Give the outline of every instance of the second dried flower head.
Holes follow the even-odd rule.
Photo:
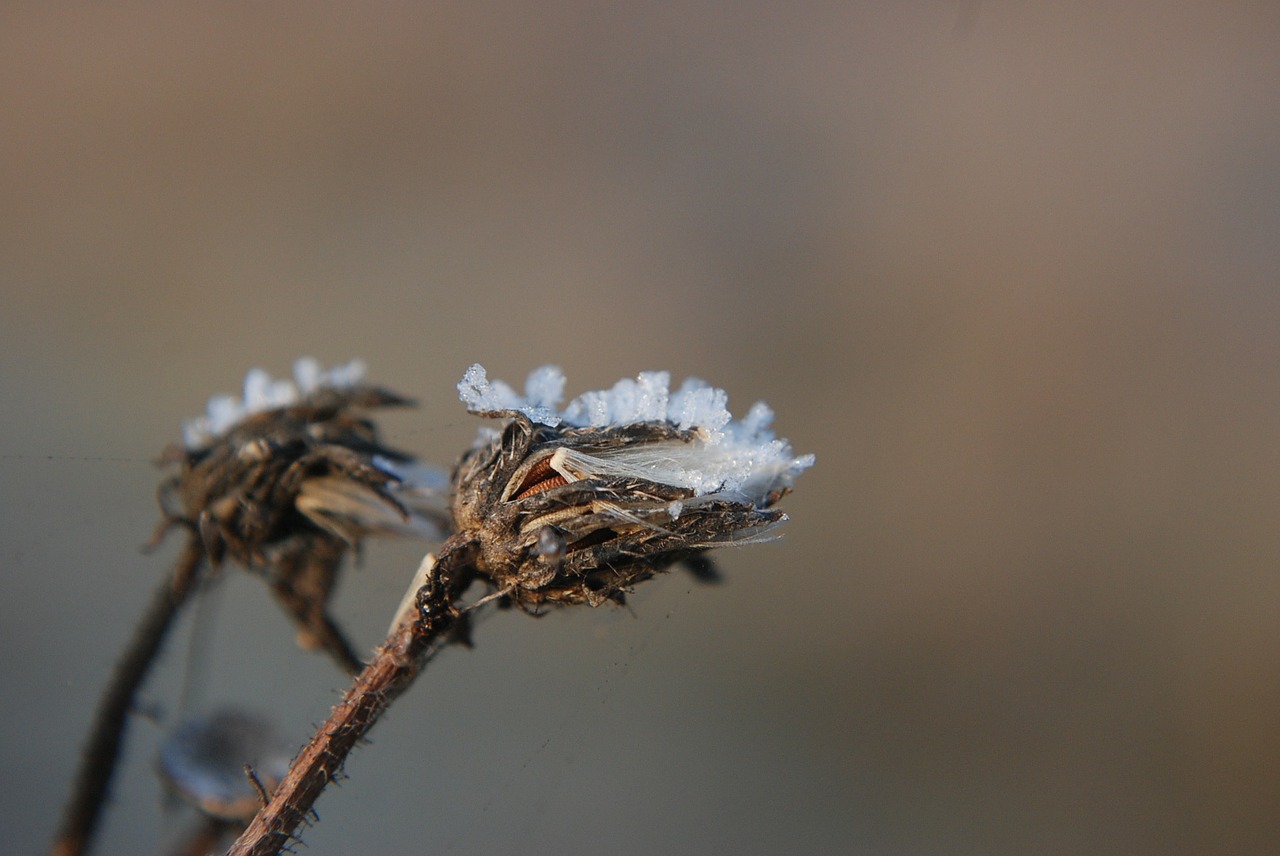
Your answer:
[[[396,534],[440,538],[449,526],[443,506],[443,476],[381,441],[369,411],[406,404],[410,401],[385,389],[365,383],[359,360],[324,371],[315,360],[303,359],[295,363],[294,379],[274,380],[261,369],[250,370],[245,380],[243,399],[224,395],[210,399],[207,414],[184,424],[184,445],[170,449],[168,457],[180,470],[161,486],[164,527],[184,527],[198,537],[215,566],[227,559],[263,573],[277,599],[299,626],[299,640],[305,647],[326,649],[347,671],[357,672],[363,664],[327,611],[341,559],[367,535]]]

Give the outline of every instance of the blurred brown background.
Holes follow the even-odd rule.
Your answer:
[[[708,589],[676,574],[640,589],[629,609],[496,616],[477,629],[477,648],[442,657],[349,764],[350,782],[323,797],[307,853],[1275,853],[1280,835],[1280,337],[1280,13],[1273,3],[697,3],[667,7],[590,4],[208,5],[147,3],[57,10],[17,3],[0,12],[0,475],[0,683],[0,824],[7,853],[40,852],[53,831],[97,693],[174,546],[140,555],[155,521],[153,458],[214,392],[233,392],[253,364],[283,375],[297,356],[368,360],[372,379],[420,398],[421,408],[383,421],[389,440],[447,465],[475,433],[452,388],[471,361],[515,383],[544,361],[564,366],[572,394],[654,367],[724,385],[738,413],[761,397],[776,407],[779,432],[819,460],[785,504],[793,519],[780,542],[719,555],[728,582]],[[159,852],[189,818],[162,808],[151,759],[189,673],[197,710],[228,701],[272,710],[302,740],[345,684],[324,659],[302,654],[257,580],[234,573],[174,640],[144,699],[162,722],[136,721],[100,852]],[[362,645],[376,642],[424,547],[375,543],[346,579],[337,609]]]

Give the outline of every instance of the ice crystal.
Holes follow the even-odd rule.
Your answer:
[[[349,389],[363,382],[365,371],[365,363],[358,359],[324,370],[318,360],[305,356],[294,363],[294,379],[273,379],[266,371],[255,367],[246,374],[242,399],[231,395],[218,395],[209,399],[205,415],[186,420],[183,424],[184,446],[189,449],[197,449],[209,444],[245,418],[253,414],[296,404],[305,397],[323,388]]]
[[[563,373],[553,365],[539,368],[530,375],[523,397],[501,380],[489,380],[482,365],[471,365],[458,387],[462,401],[475,413],[519,413],[539,424],[554,427],[564,424],[579,428],[605,428],[662,422],[690,435],[685,438],[627,446],[591,454],[566,450],[561,471],[566,479],[627,476],[693,490],[695,497],[729,498],[756,503],[775,491],[789,486],[797,475],[814,463],[814,455],[794,456],[788,441],[776,438],[768,427],[774,414],[762,401],[753,406],[742,421],[734,421],[727,405],[727,393],[696,378],[688,378],[672,393],[668,371],[641,372],[635,379],[621,379],[609,389],[585,392],[557,411],[565,383]]]

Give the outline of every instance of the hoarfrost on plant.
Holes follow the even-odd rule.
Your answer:
[[[726,392],[695,378],[688,378],[672,393],[668,371],[641,372],[635,379],[622,379],[607,390],[585,392],[557,411],[566,381],[561,370],[547,365],[530,374],[523,397],[501,380],[489,380],[485,369],[478,364],[470,366],[458,386],[461,400],[474,412],[517,412],[534,422],[554,427],[566,422],[569,426],[600,428],[664,422],[692,434],[692,439],[639,444],[590,454],[566,449],[561,459],[564,475],[570,480],[598,475],[633,477],[689,489],[705,501],[722,498],[759,504],[777,489],[789,487],[796,476],[814,463],[814,455],[794,456],[788,441],[776,438],[769,428],[774,413],[762,401],[753,406],[742,421],[732,420]]]
[[[205,415],[186,420],[183,424],[184,445],[189,449],[197,449],[207,445],[245,418],[253,414],[296,404],[303,398],[323,388],[348,389],[363,383],[365,372],[365,363],[358,359],[324,370],[316,359],[304,356],[294,363],[294,379],[274,379],[265,371],[259,368],[250,369],[245,378],[242,398],[224,394],[210,397]]]

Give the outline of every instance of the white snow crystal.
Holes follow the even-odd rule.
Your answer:
[[[552,426],[558,425],[560,420],[556,413],[555,406],[563,396],[564,376],[555,366],[546,366],[531,373],[526,384],[526,396],[521,396],[509,385],[499,380],[489,381],[485,370],[480,364],[473,364],[468,369],[457,386],[461,399],[471,411],[482,412],[509,410],[523,413],[532,421]]]
[[[511,411],[522,413],[532,421],[554,427],[563,422],[576,427],[609,427],[662,421],[694,434],[694,439],[644,443],[592,454],[565,448],[556,467],[569,480],[594,477],[634,477],[693,490],[695,497],[760,503],[774,491],[789,486],[797,475],[815,462],[812,455],[794,456],[788,441],[777,439],[768,428],[774,413],[762,402],[755,404],[741,422],[734,422],[727,406],[727,393],[695,378],[686,379],[677,391],[671,394],[669,372],[643,372],[634,379],[619,380],[611,389],[586,392],[569,402],[562,411],[555,411],[565,384],[563,373],[555,366],[542,367],[531,374],[523,397],[502,381],[489,381],[484,368],[477,364],[470,367],[458,387],[462,401],[474,412]],[[673,516],[688,505],[677,504]]]
[[[557,366],[547,365],[531,372],[526,382],[525,395],[530,404],[536,407],[542,407],[554,410],[563,401],[565,378],[562,371]]]
[[[244,408],[249,414],[287,405],[299,399],[298,389],[292,381],[285,379],[273,380],[268,373],[259,368],[253,368],[247,373],[244,386]]]
[[[602,427],[615,424],[632,424],[651,421],[666,421],[668,408],[670,376],[668,372],[641,372],[635,380],[621,379],[610,390],[585,393],[567,406],[564,415],[565,420],[578,426]]]
[[[246,374],[243,400],[230,395],[215,395],[209,399],[206,415],[186,420],[183,424],[184,445],[189,449],[196,449],[207,445],[246,417],[256,413],[292,405],[321,388],[347,389],[358,385],[363,381],[365,370],[363,361],[356,359],[344,365],[338,365],[325,372],[314,358],[304,357],[295,362],[293,380],[285,379],[273,380],[265,370],[255,367]]]

